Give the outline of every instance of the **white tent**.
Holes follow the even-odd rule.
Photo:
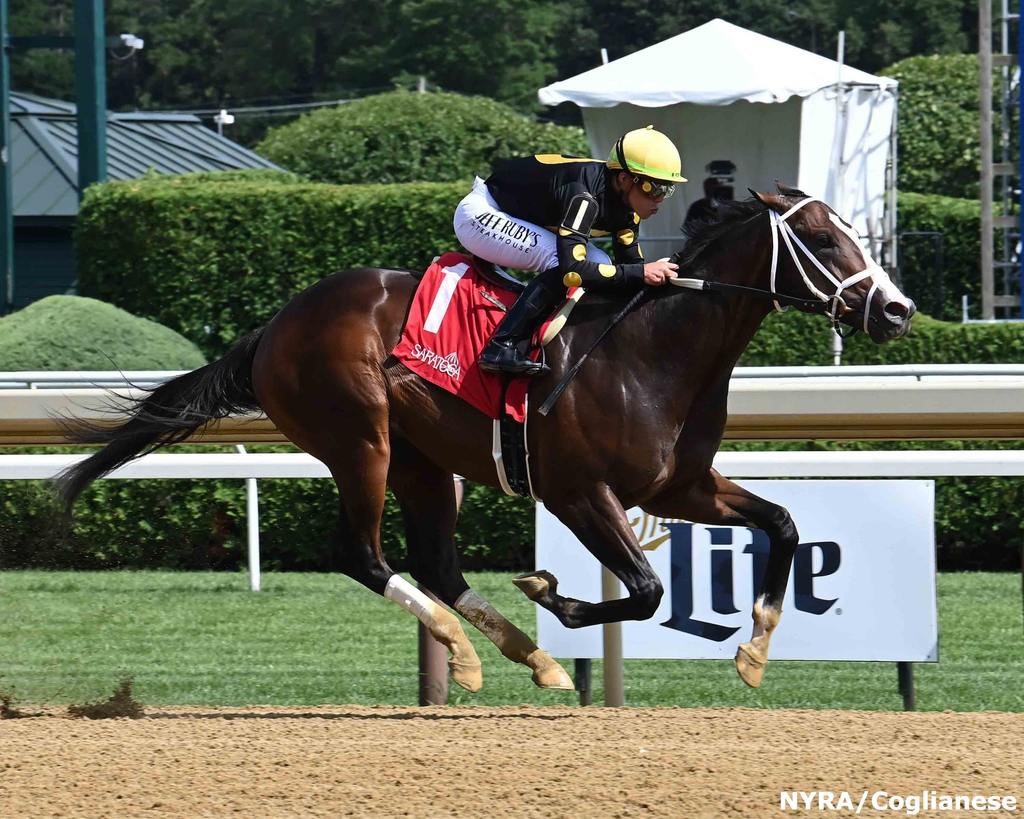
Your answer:
[[[580,105],[593,156],[606,156],[621,133],[650,123],[670,136],[683,154],[683,175],[689,179],[643,228],[649,246],[653,237],[667,237],[672,246],[679,245],[679,227],[690,203],[702,197],[706,164],[721,159],[734,161],[736,196],[745,196],[747,188],[773,192],[776,178],[833,204],[891,265],[895,261],[891,242],[895,220],[894,172],[889,162],[895,139],[897,81],[878,77],[717,19],[635,53],[539,90],[540,102],[553,105],[568,101]],[[646,255],[663,255],[669,247],[655,243]]]

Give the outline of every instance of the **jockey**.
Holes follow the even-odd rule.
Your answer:
[[[636,237],[640,221],[651,216],[683,179],[679,152],[668,137],[649,126],[626,133],[616,142],[607,161],[552,154],[545,154],[500,161],[486,181],[477,178],[471,192],[459,203],[454,216],[455,233],[461,244],[475,256],[502,266],[539,273],[505,315],[478,361],[482,370],[532,376],[548,370],[543,364],[527,359],[530,339],[540,322],[562,301],[568,288],[580,286],[596,289],[633,289],[645,284],[659,285],[676,276],[677,265],[666,261],[645,262]],[[590,242],[591,236],[614,235],[614,261]]]

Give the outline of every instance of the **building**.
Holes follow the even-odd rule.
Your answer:
[[[77,276],[72,236],[79,203],[77,164],[77,129],[75,104],[26,94],[10,94],[13,204],[14,208],[14,308],[18,308],[48,295],[74,292]],[[170,174],[254,168],[275,168],[279,167],[204,126],[197,117],[184,114],[107,112],[107,177],[114,181],[141,177],[150,171]]]

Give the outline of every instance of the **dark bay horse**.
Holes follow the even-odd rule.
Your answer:
[[[736,665],[747,685],[759,686],[777,623],[799,534],[788,512],[727,480],[711,467],[726,423],[727,394],[732,368],[770,310],[786,303],[865,331],[878,343],[906,334],[915,307],[861,248],[852,229],[824,203],[781,185],[778,192],[723,206],[717,221],[694,228],[685,249],[674,257],[691,288],[715,281],[717,289],[655,288],[604,339],[547,417],[534,410],[625,302],[621,299],[589,293],[546,353],[553,372],[531,383],[527,432],[534,492],[623,583],[629,596],[599,603],[560,596],[556,578],[541,570],[515,579],[518,587],[570,628],[653,616],[663,588],[645,557],[623,510],[638,506],[658,517],[763,529],[771,540],[767,569],[753,609],[753,637],[738,650]],[[262,410],[291,441],[329,466],[340,493],[338,538],[344,573],[415,614],[450,651],[454,680],[472,691],[482,686],[481,663],[456,618],[393,572],[382,556],[379,528],[387,485],[393,489],[405,519],[411,575],[496,643],[505,656],[530,667],[538,686],[571,689],[571,680],[558,664],[467,585],[452,540],[456,521],[453,472],[494,487],[498,483],[491,453],[492,421],[450,394],[425,382],[388,355],[397,343],[418,279],[407,271],[361,268],[332,275],[299,294],[263,328],[243,339],[218,361],[165,383],[137,403],[128,420],[115,427],[77,426],[77,439],[106,445],[60,477],[60,489],[69,506],[91,481],[141,454],[184,439],[211,420],[241,411]]]

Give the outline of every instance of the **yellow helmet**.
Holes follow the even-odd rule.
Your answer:
[[[629,131],[616,142],[606,163],[608,168],[618,170],[626,170],[635,174],[671,184],[688,181],[681,176],[681,160],[678,150],[667,136],[649,125],[644,128]]]

